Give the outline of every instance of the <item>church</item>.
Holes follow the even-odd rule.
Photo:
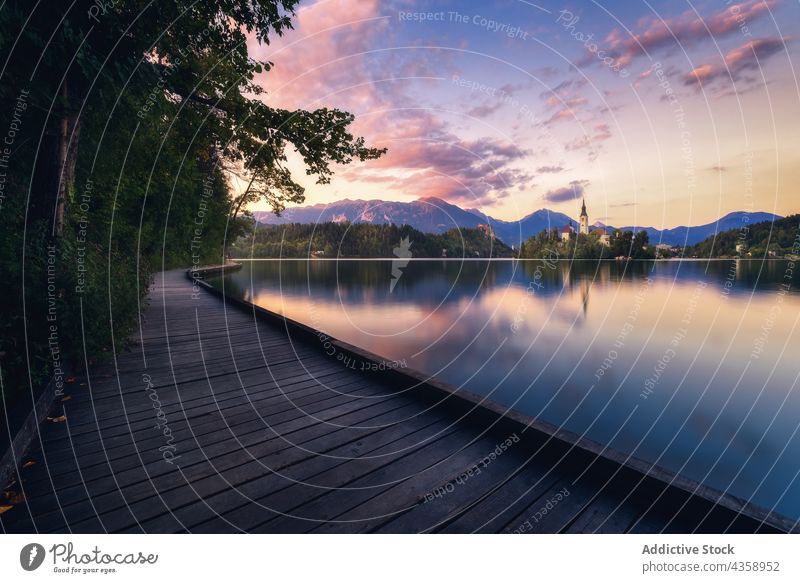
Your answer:
[[[581,212],[579,220],[580,220],[579,233],[587,235],[589,234],[589,228],[588,215],[586,210],[585,199],[582,199],[582,205]]]
[[[585,203],[585,199],[582,199],[582,205],[579,220],[578,234],[588,235],[590,231],[589,224],[589,219]],[[604,245],[610,245],[607,229],[603,227],[599,227],[591,231],[597,233],[599,242]],[[568,240],[575,231],[571,221],[569,225],[564,227],[561,232],[561,240]]]

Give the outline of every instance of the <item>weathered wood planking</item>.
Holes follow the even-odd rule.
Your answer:
[[[361,373],[326,355],[314,330],[253,306],[195,289],[182,270],[157,275],[133,345],[115,359],[74,380],[51,416],[65,415],[64,423],[45,422],[28,458],[37,463],[20,470],[26,502],[0,516],[4,532],[765,532],[785,530],[779,517],[737,512],[735,499],[719,504],[685,490],[694,484],[664,476],[649,476],[561,432],[414,372]],[[379,357],[336,340],[337,349],[369,362]],[[513,434],[520,438],[487,463],[487,457]],[[166,462],[161,449],[174,446],[175,463]],[[170,427],[171,440],[154,427]]]

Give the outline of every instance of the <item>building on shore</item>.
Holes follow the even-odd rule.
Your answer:
[[[585,203],[585,199],[583,199],[580,215],[579,226],[577,232],[580,234],[589,235],[590,231],[588,214]],[[606,246],[610,246],[610,237],[609,230],[604,227],[600,227],[591,229],[591,233],[596,234],[600,243]],[[560,231],[560,240],[568,240],[576,231],[571,222]]]
[[[492,227],[488,224],[477,224],[477,229],[484,233],[486,237],[492,240],[496,240],[496,237]]]
[[[597,235],[598,240],[602,245],[609,246],[610,244],[610,239],[607,227],[597,227],[592,230],[592,233]]]

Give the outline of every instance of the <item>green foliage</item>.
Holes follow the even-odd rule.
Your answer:
[[[438,258],[444,255],[449,258],[473,257],[513,257],[512,249],[496,239],[492,239],[479,229],[452,229],[442,234],[429,234],[420,232],[406,225],[375,225],[363,223],[341,223],[327,222],[314,225],[304,224],[292,224],[276,226],[260,226],[248,236],[240,238],[231,249],[232,256],[242,258],[298,258],[319,257],[382,258],[403,257],[402,251],[395,251],[406,238],[411,245],[406,247],[410,257],[423,258]]]
[[[272,63],[254,60],[247,52],[248,32],[263,42],[289,28],[297,0],[227,0],[151,2],[144,0],[104,3],[87,0],[38,7],[23,0],[10,0],[0,5],[0,58],[6,65],[0,80],[0,140],[14,127],[14,138],[0,161],[0,265],[6,282],[0,307],[0,366],[6,402],[49,377],[54,363],[51,325],[56,327],[57,353],[77,369],[120,346],[137,322],[140,305],[154,270],[223,262],[227,243],[240,237],[252,223],[239,212],[245,204],[263,198],[277,211],[287,202],[302,202],[304,193],[285,167],[288,149],[296,150],[318,182],[327,184],[336,165],[379,157],[385,150],[370,148],[348,131],[354,116],[335,109],[287,111],[268,107],[261,99],[260,75],[268,73]],[[235,194],[229,185],[231,167],[253,178],[254,190]],[[65,192],[64,203],[57,204],[60,192]]]
[[[547,259],[556,256],[563,259],[595,260],[604,259],[628,258],[640,260],[654,259],[656,251],[649,244],[648,232],[640,231],[635,234],[630,231],[615,231],[609,235],[609,244],[605,245],[600,240],[599,234],[595,231],[588,234],[574,234],[567,240],[562,240],[559,235],[559,230],[543,231],[525,241],[521,247],[519,257],[526,259]]]
[[[519,257],[525,259],[535,259],[552,257],[556,253],[560,253],[558,229],[556,229],[542,231],[536,235],[532,236],[526,241],[521,244],[519,252]]]
[[[699,243],[685,248],[684,257],[712,258],[750,257],[754,258],[781,257],[788,255],[798,255],[798,240],[800,221],[800,215],[795,214],[775,221],[766,221],[754,224],[742,229],[734,229],[722,232],[710,237]],[[743,245],[738,252],[736,248],[739,244]]]

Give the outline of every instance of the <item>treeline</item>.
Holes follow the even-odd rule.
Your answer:
[[[750,225],[746,228],[729,230],[710,237],[692,246],[686,247],[683,254],[686,257],[711,258],[742,257],[762,258],[767,257],[781,257],[800,254],[800,215],[796,214],[774,221],[766,221]]]
[[[249,235],[238,239],[231,249],[232,256],[239,258],[303,258],[320,257],[335,258],[339,257],[354,258],[413,258],[467,257],[471,258],[508,257],[514,256],[512,249],[497,239],[493,239],[481,229],[452,229],[442,234],[423,233],[407,225],[401,226],[392,224],[378,225],[363,223],[327,222],[315,224],[261,225]]]
[[[0,371],[6,408],[18,395],[31,393],[66,363],[76,370],[119,347],[137,321],[138,306],[156,269],[223,262],[227,243],[238,238],[249,224],[242,210],[246,204],[260,198],[279,211],[287,201],[302,202],[304,193],[286,168],[287,150],[297,151],[309,173],[325,184],[330,178],[333,165],[374,158],[383,154],[349,133],[353,115],[333,109],[287,111],[264,106],[259,78],[269,73],[270,63],[253,59],[246,49],[252,37],[262,42],[290,27],[298,0],[177,0],[155,3],[139,0],[101,4],[93,0],[39,4],[21,0],[8,0],[0,5],[0,60],[5,64],[0,75],[0,262],[4,283],[0,314]],[[230,186],[234,175],[250,186],[235,194]]]
[[[609,234],[608,245],[601,242],[599,234],[595,231],[588,234],[572,234],[568,240],[561,240],[558,229],[550,229],[531,237],[521,245],[519,257],[526,259],[544,259],[557,257],[563,259],[604,259],[629,258],[638,260],[655,258],[655,248],[649,244],[649,237],[647,231],[639,231],[634,234],[632,231],[615,231]]]

